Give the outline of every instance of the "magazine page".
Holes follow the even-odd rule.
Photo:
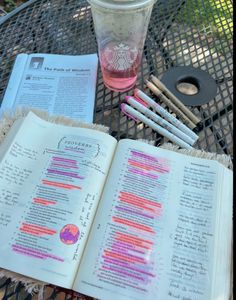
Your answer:
[[[0,106],[0,116],[6,111],[11,111],[11,110],[14,106],[15,101],[17,92],[21,82],[25,67],[27,63],[28,58],[28,54],[23,53],[17,55],[14,63],[10,78],[9,79],[6,90],[4,96],[4,97]]]
[[[97,54],[93,54],[76,56],[49,54],[18,54],[2,104],[0,113],[23,106],[34,107],[45,110],[52,114],[64,115],[74,119],[90,123],[93,121],[93,117],[98,61]]]
[[[73,288],[79,292],[103,300],[143,300],[206,299],[212,299],[213,266],[215,262],[214,254],[217,250],[216,225],[218,221],[217,215],[219,199],[222,195],[219,191],[223,166],[215,161],[197,158],[158,148],[137,141],[123,140],[118,143],[117,150],[109,174],[103,194],[101,199]],[[225,183],[230,187],[232,182]],[[224,201],[232,200],[224,198]]]
[[[98,203],[116,146],[116,140],[107,134],[90,129],[72,127],[49,123],[37,117],[33,113],[29,113],[16,133],[8,150],[4,151],[0,166],[0,235],[4,243],[0,243],[0,267],[37,279],[67,288],[71,288]]]

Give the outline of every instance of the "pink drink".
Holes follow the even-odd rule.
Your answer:
[[[132,88],[136,82],[138,69],[139,68],[141,56],[136,46],[131,44],[123,43],[114,44],[116,43],[108,43],[105,48],[101,49],[100,54],[100,60],[102,71],[104,83],[108,88],[114,91],[121,92],[126,91]]]

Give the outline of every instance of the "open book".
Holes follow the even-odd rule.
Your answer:
[[[215,161],[193,157],[155,147],[140,141],[125,139],[118,142],[108,134],[91,129],[71,127],[50,123],[41,119],[31,112],[26,117],[19,119],[15,122],[0,148],[0,237],[0,267],[34,278],[104,300],[118,300],[209,299],[227,299],[230,292],[230,264],[232,224],[232,171]]]
[[[98,59],[97,54],[81,55],[74,56],[70,55],[42,54],[39,53],[35,54],[19,54],[16,59],[2,103],[0,111],[0,115],[5,111],[9,112],[17,107],[33,107],[46,110],[52,114],[60,114],[75,119],[86,122],[93,122],[93,118],[97,73]]]

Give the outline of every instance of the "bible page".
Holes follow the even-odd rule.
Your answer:
[[[223,168],[218,162],[187,156],[131,140],[123,140],[118,143],[117,149],[84,253],[74,285],[74,290],[104,300],[123,300],[127,299],[138,300],[169,300],[212,299],[212,291],[214,256],[216,249],[215,227],[217,222],[218,197],[217,193],[220,182],[218,175]]]
[[[116,145],[116,140],[107,134],[89,129],[72,127],[49,123],[40,119],[32,113],[29,113],[16,134],[8,150],[4,152],[0,165],[0,234],[3,241],[0,246],[0,267],[37,279],[71,289],[72,284],[84,247],[103,187],[110,165]]]
[[[222,168],[221,176],[218,187],[219,201],[217,201],[218,207],[217,211],[216,224],[216,237],[215,241],[214,266],[213,274],[212,295],[212,299],[231,299],[230,295],[232,292],[231,280],[232,272],[232,262],[233,264],[232,256],[232,252],[233,214],[233,174],[231,170],[224,168]]]

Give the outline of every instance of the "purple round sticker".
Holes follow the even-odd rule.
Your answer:
[[[79,235],[80,234],[79,230],[77,226],[72,224],[67,224],[61,229],[60,234],[60,240],[65,244],[69,245],[74,244],[78,241]]]

